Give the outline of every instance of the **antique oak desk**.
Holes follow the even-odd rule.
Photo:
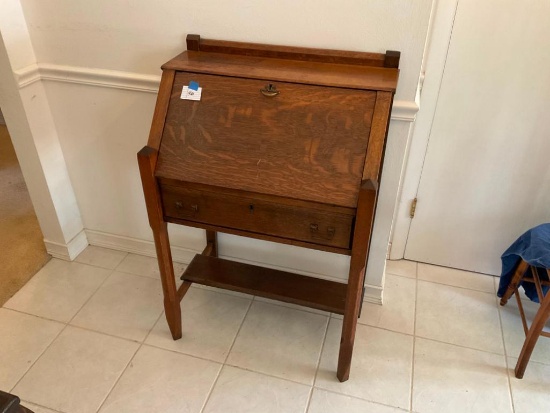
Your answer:
[[[162,66],[163,72],[148,144],[137,154],[150,225],[153,231],[163,288],[166,317],[174,340],[182,336],[180,302],[191,284],[196,283],[267,297],[344,315],[337,374],[339,381],[348,380],[357,320],[362,300],[364,279],[390,111],[398,77],[399,52],[365,53],[207,40],[191,34],[187,38],[187,50]],[[218,258],[217,231],[351,256],[348,284],[339,283],[231,261]],[[206,229],[207,247],[195,256],[182,276],[183,284],[177,290],[167,230],[167,222]],[[201,101],[181,100],[182,89],[193,81],[202,88]]]

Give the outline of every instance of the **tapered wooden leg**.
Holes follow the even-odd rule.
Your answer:
[[[138,161],[149,221],[151,227],[153,232],[162,285],[164,297],[164,305],[166,317],[173,339],[176,340],[182,337],[180,298],[184,291],[179,295],[176,286],[173,265],[167,228],[167,224],[164,220],[160,196],[157,184],[154,175],[154,166],[156,162],[158,152],[154,149],[149,147],[144,147],[138,154]]]
[[[360,190],[358,204],[358,210],[355,223],[347,291],[339,353],[337,372],[337,378],[342,382],[348,380],[350,372],[354,341],[358,316],[362,297],[362,293],[365,277],[366,260],[370,241],[370,237],[375,210],[377,189],[375,184],[371,181],[365,181]]]
[[[517,289],[521,281],[529,266],[525,261],[521,260],[518,265],[506,290],[503,296],[500,301],[500,306],[504,306]]]
[[[176,286],[175,278],[166,221],[159,224],[159,229],[154,232],[155,243],[164,297],[164,306],[167,322],[173,339],[176,340],[182,337],[181,309],[180,304],[180,300]]]
[[[515,369],[515,376],[519,379],[523,378],[526,368],[537,341],[550,315],[550,291],[545,297],[541,304],[531,325],[528,332]]]
[[[362,293],[362,286],[364,282],[364,277],[365,269],[363,268],[359,274],[354,275],[350,274],[350,278],[355,278],[354,285],[348,284],[348,297],[346,303],[346,308],[343,321],[342,331],[339,354],[337,372],[337,377],[339,381],[343,382],[349,379],[354,342],[357,322]]]

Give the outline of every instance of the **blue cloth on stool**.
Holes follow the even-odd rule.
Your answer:
[[[497,295],[502,298],[511,280],[518,263],[522,259],[531,265],[543,269],[550,268],[550,223],[546,223],[533,228],[527,231],[516,240],[504,253],[501,257],[502,263],[502,271]],[[530,300],[538,303],[539,301],[535,285],[528,282],[522,282],[521,285],[524,289],[527,296]],[[539,275],[542,280],[548,281],[548,275],[546,270],[538,270]],[[550,287],[543,285],[543,293],[546,294]]]

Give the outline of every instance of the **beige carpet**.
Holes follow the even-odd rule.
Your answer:
[[[43,238],[12,144],[5,125],[0,125],[0,307],[22,287],[50,258],[45,249]]]

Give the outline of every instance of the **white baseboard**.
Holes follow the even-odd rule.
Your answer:
[[[91,230],[85,230],[88,242],[91,245],[152,257],[156,257],[154,242]],[[265,263],[236,257],[222,256],[224,258],[247,263],[300,274],[319,278],[330,279],[334,281],[342,282],[343,280],[327,277],[327,275],[308,272],[304,272],[302,269],[269,265]],[[188,264],[196,254],[202,252],[185,248],[171,246],[172,259],[176,262]],[[382,304],[382,288],[377,286],[366,285],[364,300],[366,302],[377,304]]]
[[[88,240],[84,229],[67,244],[63,244],[48,240],[44,238],[44,244],[45,244],[47,253],[51,255],[56,258],[68,261],[74,260],[88,245]]]
[[[154,242],[112,234],[91,230],[85,230],[90,245],[98,246],[145,256],[156,257],[156,252]],[[171,246],[171,248],[173,261],[181,263],[188,264],[196,254],[202,252],[184,248]]]
[[[383,288],[378,286],[374,286],[366,284],[365,287],[365,292],[363,300],[365,302],[381,305],[383,304]]]

